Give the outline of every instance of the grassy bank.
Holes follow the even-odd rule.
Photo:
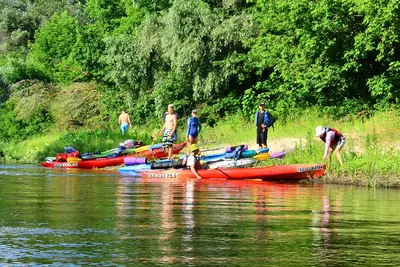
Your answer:
[[[400,141],[398,137],[400,130],[400,115],[398,111],[384,112],[378,112],[369,117],[349,116],[340,120],[336,120],[321,116],[318,110],[306,110],[308,111],[294,113],[282,123],[282,119],[278,120],[274,129],[270,129],[268,141],[271,151],[295,148],[293,152],[289,153],[284,159],[279,159],[264,161],[260,165],[311,163],[322,162],[324,144],[315,134],[315,127],[319,125],[335,127],[346,136],[346,144],[342,152],[344,164],[340,166],[334,154],[328,168],[327,173],[322,180],[329,183],[352,184],[373,187],[400,187],[400,157],[398,152],[400,148]],[[229,120],[222,122],[214,128],[204,132],[202,136],[205,140],[212,139],[219,144],[237,144],[246,143],[255,145],[255,128],[252,123],[244,120],[239,116],[233,116]]]
[[[315,109],[301,112],[295,112],[290,116],[279,119],[274,128],[269,130],[269,144],[271,151],[294,148],[296,149],[281,160],[271,160],[260,163],[264,165],[310,163],[322,162],[324,145],[314,134],[315,127],[319,125],[325,125],[337,128],[346,136],[346,144],[342,153],[344,165],[340,167],[335,156],[332,156],[332,162],[328,166],[328,173],[322,180],[332,183],[355,184],[373,187],[380,186],[389,187],[400,186],[400,158],[398,152],[400,148],[400,142],[397,137],[400,130],[400,117],[397,111],[377,113],[368,118],[347,117],[340,120],[336,120],[321,116]],[[161,137],[157,134],[161,127],[160,121],[154,120],[140,126],[135,126],[125,135],[121,135],[117,127],[110,129],[87,130],[81,129],[76,131],[62,132],[53,132],[48,135],[13,144],[2,144],[2,149],[5,155],[3,161],[12,162],[39,162],[47,156],[53,156],[58,152],[62,152],[65,146],[72,146],[83,152],[96,151],[102,151],[117,147],[120,142],[129,139],[139,139],[148,144],[161,142]],[[255,128],[251,118],[246,118],[239,114],[235,114],[211,127],[205,125],[201,134],[199,144],[204,149],[246,143],[255,147]],[[179,140],[183,141],[185,132],[184,119],[181,118],[178,132]],[[289,144],[285,141],[289,138],[293,141]]]

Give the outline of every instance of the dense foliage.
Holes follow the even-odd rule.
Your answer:
[[[168,103],[174,103],[180,116],[188,116],[192,108],[198,108],[204,121],[212,125],[228,114],[241,110],[250,117],[260,100],[266,101],[269,108],[282,115],[286,114],[292,109],[313,106],[324,107],[323,112],[338,116],[388,108],[399,103],[400,67],[399,41],[400,33],[400,6],[396,0],[298,0],[86,0],[52,0],[46,1],[0,0],[0,100],[2,104],[1,118],[4,130],[0,131],[0,141],[29,137],[52,127],[88,127],[97,128],[112,123],[122,108],[127,109],[136,123],[145,123],[147,118],[160,118]]]

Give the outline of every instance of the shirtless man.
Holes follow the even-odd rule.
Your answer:
[[[128,131],[129,127],[133,127],[132,126],[129,115],[127,114],[125,110],[122,110],[122,111],[119,117],[119,122],[120,128],[123,134]]]
[[[167,153],[168,153],[168,159],[172,158],[173,147],[174,141],[176,141],[177,137],[176,132],[177,122],[177,118],[175,114],[174,113],[174,107],[171,103],[169,106],[168,104],[168,113],[165,117],[165,121],[163,127],[160,132],[160,134],[164,134],[163,135],[162,141]]]

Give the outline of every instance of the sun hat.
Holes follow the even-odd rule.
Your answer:
[[[174,108],[174,105],[173,104],[169,104],[168,107],[169,108]]]
[[[196,151],[194,150],[199,150],[199,146],[196,144],[191,144],[190,147],[189,146],[191,152]]]
[[[198,109],[194,109],[193,108],[192,113],[198,113],[197,110]]]
[[[265,104],[266,103],[262,102],[258,105],[261,106],[265,106]]]
[[[316,136],[319,136],[325,133],[325,127],[322,126],[318,126],[315,128]]]

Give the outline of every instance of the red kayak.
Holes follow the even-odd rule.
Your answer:
[[[242,180],[249,179],[272,180],[297,180],[309,178],[317,178],[323,175],[326,169],[326,164],[296,164],[292,165],[282,165],[251,168],[232,168],[226,169],[224,168],[212,170],[199,170],[198,173],[204,179],[223,179]],[[143,178],[196,178],[194,174],[189,170],[164,170],[157,171],[152,171],[144,172],[141,174]]]
[[[122,156],[115,157],[109,158],[103,158],[89,159],[76,162],[70,163],[63,161],[49,161],[41,162],[41,166],[49,168],[83,168],[87,169],[98,168],[102,168],[111,166],[115,166],[124,164],[124,157],[145,157],[149,159],[158,159],[163,157],[167,157],[168,155],[164,150],[164,148],[159,148],[151,149],[137,153],[133,155],[127,156],[126,155]],[[184,143],[174,144],[173,149],[173,153],[176,154],[180,152],[186,145],[186,142],[182,142]]]
[[[83,168],[87,169],[98,168],[102,168],[110,166],[115,166],[120,165],[124,163],[124,157],[126,156],[118,156],[120,157],[106,158],[100,158],[87,160],[83,160],[78,162],[70,163],[66,162],[52,161],[41,162],[42,167],[53,168]]]

